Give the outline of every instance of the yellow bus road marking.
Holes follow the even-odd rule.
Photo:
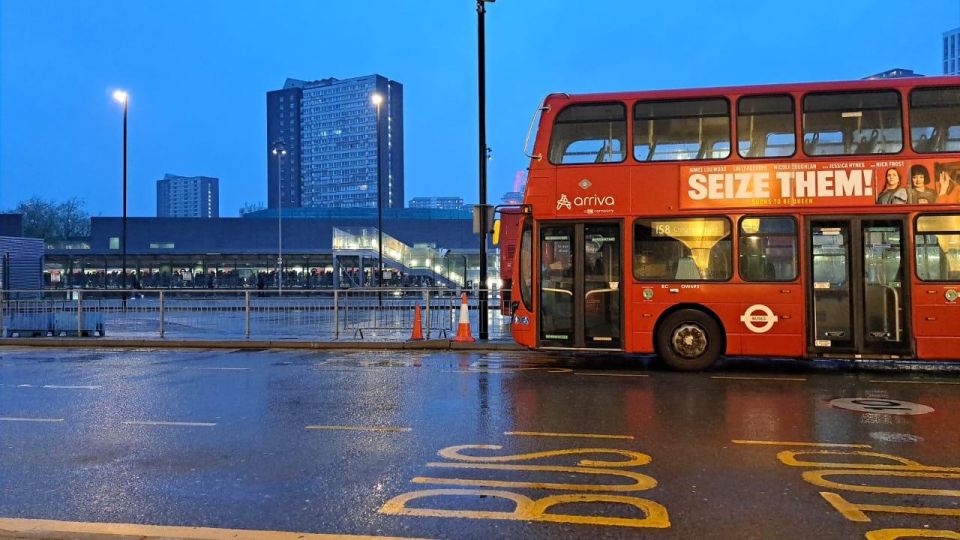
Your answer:
[[[639,377],[644,378],[650,376],[647,374],[631,374],[613,373],[591,372],[575,372],[574,375],[581,376],[596,376],[619,377]]]
[[[574,433],[533,432],[525,432],[521,431],[517,432],[509,431],[504,433],[504,435],[523,436],[556,437],[581,438],[612,439],[634,440],[634,436],[622,435],[594,434]]]
[[[869,380],[870,383],[891,384],[920,384],[943,385],[960,385],[960,382],[948,381],[926,381],[904,380]]]
[[[126,425],[164,426],[196,427],[213,427],[217,425],[216,423],[202,422],[190,422],[168,421],[123,421],[122,423]]]
[[[602,475],[615,476],[632,480],[632,484],[583,484],[511,481],[480,479],[423,477],[416,477],[411,480],[412,483],[480,487],[531,489],[569,491],[602,491],[623,492],[648,490],[656,487],[658,481],[647,475],[631,471],[609,468],[574,467],[531,465],[429,462],[426,467],[461,469],[512,471],[550,472],[564,473],[569,477],[576,475]]]
[[[62,422],[65,420],[61,418],[58,419],[50,418],[36,418],[14,417],[0,417],[0,421],[17,422],[27,422],[50,423]]]
[[[867,532],[865,536],[866,540],[895,540],[911,538],[932,538],[944,540],[960,540],[960,532],[944,530],[920,529],[882,529]]]
[[[406,427],[388,427],[366,426],[347,426],[325,425],[309,425],[304,428],[310,430],[332,430],[355,431],[380,432],[408,432],[412,431],[412,428]]]
[[[766,381],[781,381],[804,382],[808,380],[804,378],[776,377],[758,377],[736,376],[711,376],[710,379],[733,380],[743,380]]]
[[[820,492],[821,497],[828,502],[849,521],[860,522],[872,522],[865,512],[889,513],[951,517],[960,517],[960,509],[932,507],[914,507],[890,505],[866,504],[851,503],[838,494],[830,492]]]
[[[80,535],[96,535],[107,537],[150,539],[164,539],[175,538],[187,540],[323,540],[346,539],[356,540],[371,539],[389,539],[398,537],[331,534],[255,530],[225,529],[198,527],[146,525],[115,523],[99,523],[10,518],[0,518],[0,537],[12,534],[26,535],[30,538],[53,538],[74,537]]]
[[[830,447],[863,448],[873,448],[868,444],[829,443],[817,442],[774,441],[748,440],[732,440],[731,442],[735,444],[752,445],[790,446],[817,447]]]

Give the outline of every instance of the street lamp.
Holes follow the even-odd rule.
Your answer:
[[[487,214],[486,191],[488,149],[486,142],[485,117],[485,29],[484,25],[485,3],[492,3],[496,0],[476,0],[478,28],[478,98],[479,120],[479,198],[480,252],[479,263],[480,267],[478,309],[479,313],[478,330],[478,337],[482,340],[488,339],[488,314],[486,282],[487,278]]]
[[[283,141],[277,141],[274,145],[271,153],[277,157],[277,173],[278,195],[277,203],[278,215],[278,248],[277,273],[278,295],[282,297],[282,273],[283,269],[282,248],[282,176],[282,159],[287,153]]]
[[[126,91],[120,90],[116,90],[113,94],[113,98],[122,105],[123,117],[122,123],[123,137],[123,168],[122,175],[123,181],[122,196],[122,227],[121,244],[122,262],[121,289],[126,289],[126,261],[127,239],[127,123],[128,95]]]
[[[375,146],[376,150],[377,184],[377,212],[378,244],[378,270],[377,283],[378,287],[382,287],[383,271],[383,250],[382,209],[383,199],[380,144],[381,130],[380,111],[383,98],[378,92],[371,95],[371,102],[376,106],[376,141]]]

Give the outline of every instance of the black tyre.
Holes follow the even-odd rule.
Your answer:
[[[722,331],[718,323],[704,312],[694,309],[685,309],[673,313],[666,317],[659,326],[655,339],[656,352],[666,365],[673,369],[681,371],[697,371],[705,369],[716,363],[722,352],[723,346]]]

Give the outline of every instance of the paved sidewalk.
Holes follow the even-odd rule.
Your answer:
[[[415,341],[310,341],[288,340],[185,340],[163,339],[114,339],[92,338],[5,338],[0,341],[0,346],[21,346],[83,348],[141,348],[268,349],[352,350],[363,349],[414,350],[439,350],[502,351],[507,350],[520,351],[525,349],[512,341],[500,340],[477,341],[472,343],[461,343],[446,339]]]

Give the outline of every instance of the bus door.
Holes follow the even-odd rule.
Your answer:
[[[909,355],[911,344],[908,322],[909,283],[904,250],[905,221],[898,217],[831,217],[811,219],[808,226],[809,254],[808,290],[810,294],[809,348],[816,353]]]
[[[622,350],[622,302],[621,225],[617,223],[564,223],[560,224],[545,224],[540,227],[539,322],[539,340],[542,347]]]

